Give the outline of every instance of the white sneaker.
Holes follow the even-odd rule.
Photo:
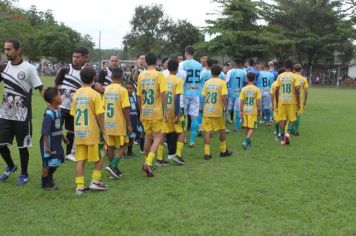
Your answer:
[[[228,133],[232,132],[230,131],[232,130],[230,130],[226,128],[225,127],[225,132]]]
[[[75,159],[75,155],[71,153],[71,154],[66,155],[65,159],[71,161],[75,162],[78,160]]]
[[[101,182],[91,182],[89,186],[90,191],[91,190],[95,190],[104,191],[110,188],[109,187],[109,186]]]
[[[176,155],[168,155],[168,158],[166,158],[170,161],[174,160]]]

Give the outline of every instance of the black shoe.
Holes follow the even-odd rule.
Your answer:
[[[122,173],[118,168],[114,167],[112,167],[111,165],[105,168],[113,177],[118,179],[119,178],[123,175]]]
[[[132,152],[127,152],[126,156],[127,155],[129,157],[136,155],[131,151]]]
[[[232,155],[232,152],[228,150],[226,150],[223,154],[221,151],[219,156],[222,157],[228,157]]]
[[[299,131],[295,131],[294,135],[297,136],[301,135],[300,134]]]
[[[212,155],[210,154],[211,155],[206,155],[204,156],[204,160],[208,160],[212,159]]]
[[[196,136],[201,137],[203,136],[203,132],[202,131],[198,131],[198,135]]]
[[[168,161],[164,160],[157,160],[154,165],[155,167],[159,167],[168,165],[170,163]]]

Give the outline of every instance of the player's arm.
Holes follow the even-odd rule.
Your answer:
[[[96,119],[100,129],[103,134],[103,136],[106,142],[106,133],[104,123],[104,113],[96,115]]]
[[[222,95],[221,97],[224,107],[225,111],[229,110],[228,109],[228,102],[227,95]]]
[[[258,117],[260,117],[262,113],[261,110],[261,99],[257,99],[257,105],[258,113]]]
[[[169,116],[168,111],[167,100],[166,96],[166,92],[164,92],[160,93],[160,95],[162,100],[165,116],[165,118],[167,121]]]
[[[123,113],[125,121],[127,125],[128,131],[129,134],[133,132],[133,130],[131,122],[129,115],[129,113],[130,107],[126,107],[124,108],[123,109]]]
[[[44,151],[45,153],[50,154],[52,153],[51,149],[49,145],[49,135],[43,135],[44,147],[45,150]]]
[[[300,87],[298,86],[299,87],[295,87],[295,93],[297,104],[298,110],[300,106]]]
[[[244,102],[244,98],[240,96],[240,117],[242,120],[243,116],[243,112]]]
[[[104,94],[104,90],[105,91],[103,87],[104,81],[105,81],[106,71],[102,70],[99,73],[98,79],[97,79],[96,83],[95,83],[93,88],[98,92],[101,94]]]
[[[65,74],[69,72],[69,68],[65,67],[61,69],[60,70],[57,75],[55,79],[54,86],[54,87],[58,88],[58,86],[62,84],[65,77]]]
[[[307,101],[308,97],[308,88],[305,88],[304,93],[304,104],[302,105],[306,106]]]
[[[279,101],[279,87],[277,84],[275,87],[274,97],[275,96],[276,103],[276,107],[278,107]]]

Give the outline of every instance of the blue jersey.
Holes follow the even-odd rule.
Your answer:
[[[276,81],[278,77],[278,72],[277,71],[273,69],[273,70],[268,71],[274,75],[274,81]]]
[[[182,64],[180,69],[184,71],[185,71],[186,75],[185,74],[184,89],[184,95],[187,96],[191,96],[196,97],[200,95],[200,78],[202,70],[203,69],[201,64],[197,61],[193,59],[189,60],[185,60]]]
[[[256,83],[258,76],[259,78],[260,72],[254,67],[249,67],[244,70],[248,73],[251,72],[253,72],[255,75],[256,79],[254,84],[257,85],[257,81]],[[247,80],[244,84],[245,87],[248,83]]]
[[[246,71],[243,69],[233,69],[229,71],[227,76],[228,81],[227,86],[228,84],[228,97],[232,98],[236,98],[238,97],[240,92],[243,87],[243,85],[246,80]]]
[[[269,94],[271,86],[274,81],[274,75],[270,72],[265,71],[261,71],[259,76],[257,80],[257,86],[261,91],[262,92],[268,92]]]

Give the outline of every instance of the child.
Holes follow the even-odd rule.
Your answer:
[[[130,138],[129,136],[129,141],[127,153],[127,156],[133,156],[134,154],[132,150],[133,148],[134,139],[138,136],[139,136],[140,149],[143,154],[144,148],[144,138],[142,130],[142,125],[139,121],[139,109],[137,97],[134,94],[134,84],[131,82],[127,82],[125,86],[128,92],[129,100],[130,104],[130,108],[129,112],[130,120],[133,130],[133,131]]]
[[[95,190],[107,190],[108,186],[101,182],[101,172],[103,164],[98,155],[99,152],[100,130],[103,134],[104,141],[106,141],[106,135],[104,127],[104,112],[105,112],[100,94],[91,87],[95,79],[96,73],[94,69],[88,66],[81,70],[80,75],[83,85],[80,89],[77,90],[73,96],[73,101],[70,113],[74,118],[74,125],[76,150],[75,157],[77,161],[76,166],[76,177],[75,181],[77,186],[75,193],[79,195],[85,193],[90,189]],[[84,174],[84,166],[87,161],[90,162],[94,162],[95,166],[92,175],[92,179],[89,187],[85,187]]]
[[[244,87],[241,91],[240,96],[240,117],[244,122],[244,126],[246,129],[246,136],[242,144],[244,149],[250,148],[252,146],[250,137],[251,138],[257,125],[258,117],[261,113],[261,94],[260,89],[255,86],[254,83],[256,79],[256,75],[252,72],[248,72],[247,75],[248,85]]]
[[[143,169],[146,173],[148,177],[153,177],[152,165],[155,158],[155,154],[162,139],[163,118],[168,118],[168,112],[166,96],[167,86],[163,72],[158,72],[155,68],[157,60],[156,54],[148,53],[145,58],[147,65],[147,70],[142,72],[139,77],[138,81],[137,94],[139,102],[140,112],[140,117],[146,133],[145,142],[145,154],[146,160],[143,166]]]
[[[213,158],[210,152],[210,135],[212,131],[220,131],[220,157],[227,157],[232,155],[232,152],[228,151],[225,138],[226,133],[225,130],[225,126],[224,109],[227,110],[228,104],[227,95],[228,95],[226,82],[218,78],[221,72],[220,66],[214,65],[211,69],[212,78],[205,82],[202,92],[202,94],[204,97],[203,120],[202,127],[205,134],[204,157],[205,160],[209,160]]]
[[[123,70],[119,68],[112,69],[112,84],[111,84],[105,88],[104,97],[104,104],[106,111],[104,118],[105,129],[107,136],[107,145],[108,157],[111,161],[110,166],[106,167],[106,170],[109,171],[114,178],[118,178],[122,176],[121,172],[118,168],[119,163],[123,156],[129,141],[128,138],[128,133],[132,133],[132,128],[129,116],[129,109],[130,105],[127,90],[121,86],[121,82],[123,77]],[[115,147],[119,146],[118,152],[118,156],[114,156]]]
[[[62,99],[59,92],[57,88],[53,87],[50,87],[45,90],[44,95],[44,99],[49,104],[45,112],[42,124],[40,143],[40,147],[42,158],[42,188],[46,190],[56,190],[57,188],[53,179],[53,175],[57,168],[63,163],[64,159],[64,151],[62,145],[62,138],[67,142],[63,134],[62,135],[61,114],[59,108],[62,102]]]

